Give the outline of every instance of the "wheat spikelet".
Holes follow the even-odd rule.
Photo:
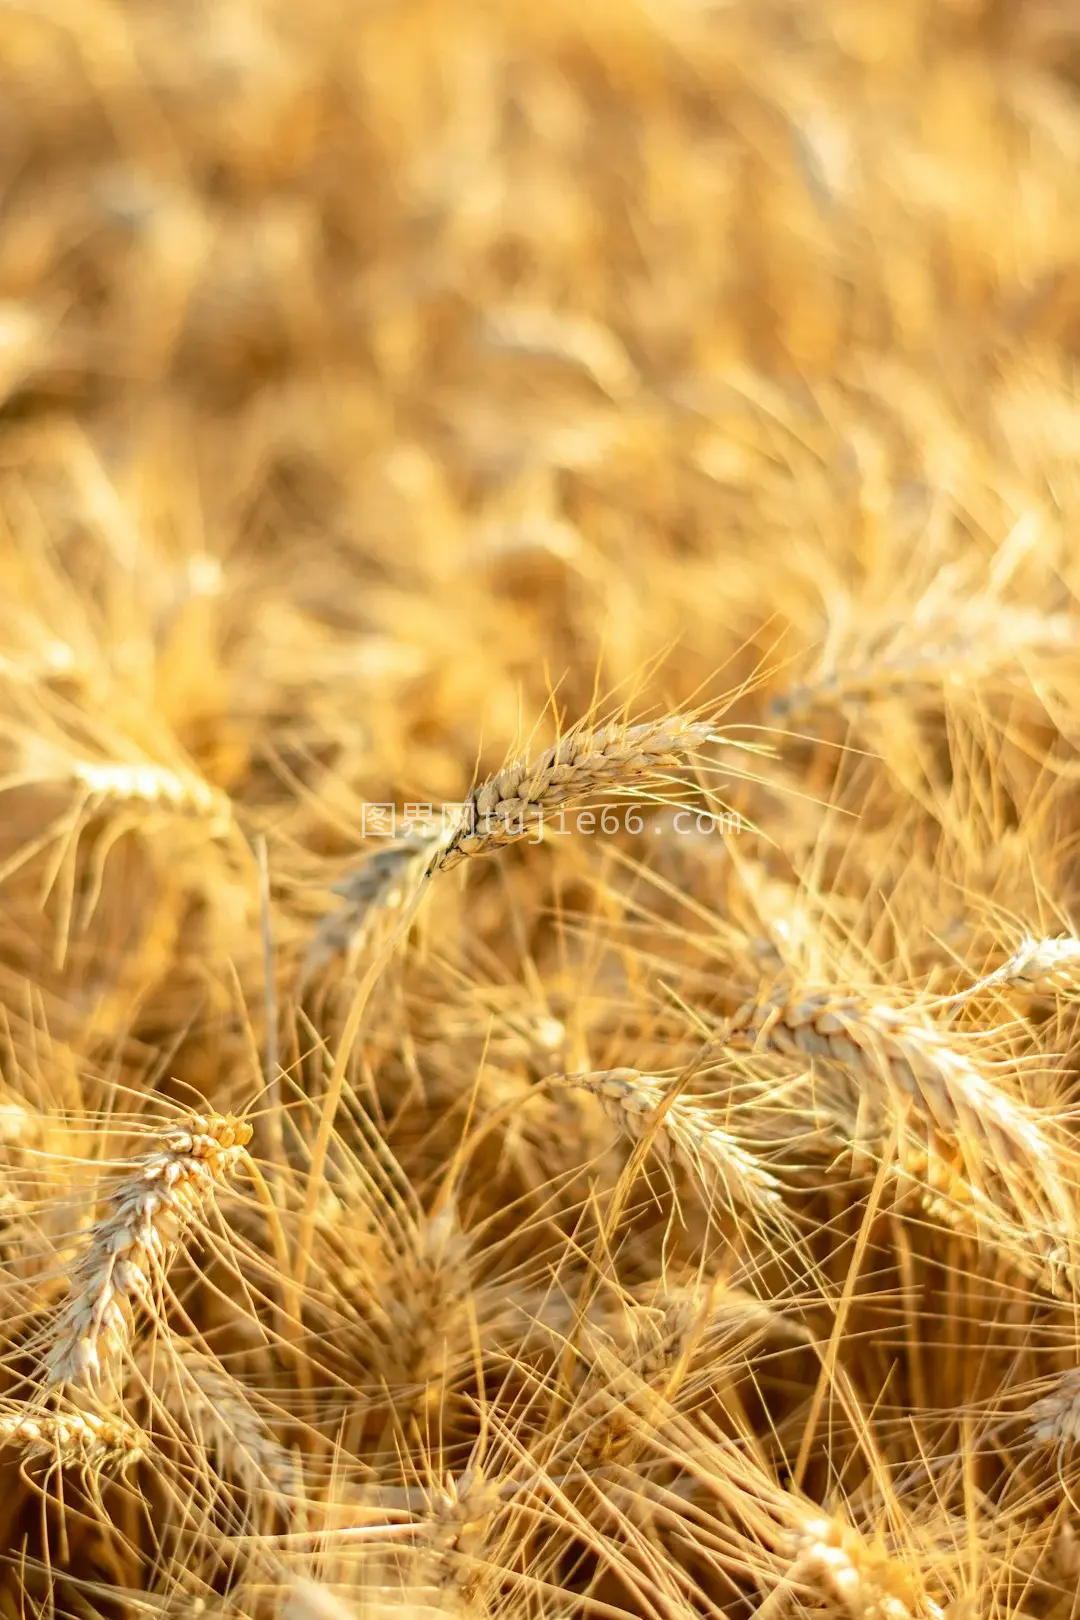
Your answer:
[[[243,1385],[210,1356],[189,1345],[173,1339],[166,1353],[150,1355],[147,1370],[151,1387],[170,1412],[181,1411],[200,1447],[212,1460],[217,1475],[224,1479],[234,1479],[253,1492],[271,1487],[276,1491],[296,1493],[298,1474],[288,1454],[247,1397]]]
[[[1028,1434],[1030,1440],[1038,1444],[1052,1444],[1063,1447],[1080,1442],[1080,1368],[1070,1368],[1058,1378],[1050,1391],[1033,1402],[1028,1410],[1029,1425]]]
[[[1033,996],[1074,995],[1080,993],[1080,941],[1071,936],[1047,937],[1040,938],[1027,935],[1002,966],[955,996],[949,998],[941,1005],[953,1005],[973,999],[988,989],[998,986],[1016,989]]]
[[[930,1138],[957,1146],[963,1156],[966,1172],[973,1185],[983,1191],[986,1167],[991,1167],[1025,1212],[1034,1205],[1041,1218],[1069,1229],[1075,1212],[1057,1168],[1057,1156],[1036,1115],[999,1088],[971,1057],[956,1049],[941,1031],[915,1013],[869,1001],[864,997],[808,989],[803,995],[785,995],[745,1004],[730,1021],[722,1037],[734,1049],[775,1052],[789,1057],[826,1059],[844,1066],[869,1093],[883,1097],[904,1121],[913,1115],[923,1121]]]
[[[487,854],[542,829],[546,815],[575,806],[596,791],[639,785],[659,777],[664,770],[681,764],[694,749],[712,737],[711,725],[675,715],[656,721],[627,727],[613,722],[595,729],[579,725],[532,761],[515,761],[472,790],[465,802],[462,819],[432,859],[431,870],[449,870],[464,859]]]
[[[0,1418],[0,1447],[16,1446],[26,1458],[49,1458],[61,1466],[100,1467],[116,1462],[131,1463],[143,1454],[144,1447],[137,1433],[126,1424],[72,1408],[64,1412],[50,1411],[11,1414]]]
[[[301,969],[301,983],[327,961],[340,954],[352,962],[360,952],[380,913],[394,913],[401,910],[419,886],[434,834],[426,830],[399,838],[373,854],[356,870],[334,884],[332,892],[343,900],[344,904],[321,921],[314,934]]]
[[[114,1356],[129,1342],[135,1304],[152,1305],[152,1283],[163,1275],[184,1228],[202,1209],[215,1187],[240,1165],[253,1132],[250,1125],[229,1115],[193,1116],[185,1127],[167,1133],[155,1151],[136,1161],[109,1199],[109,1212],[94,1226],[89,1244],[70,1276],[70,1294],[50,1335],[52,1343],[43,1363],[47,1383],[90,1382],[102,1376],[101,1355]]]
[[[707,1191],[718,1184],[732,1203],[776,1219],[783,1212],[778,1181],[724,1129],[715,1123],[707,1108],[677,1095],[662,1112],[666,1088],[662,1081],[628,1067],[559,1077],[559,1083],[589,1092],[598,1099],[607,1115],[634,1141],[649,1140],[653,1152],[664,1162],[679,1161]]]

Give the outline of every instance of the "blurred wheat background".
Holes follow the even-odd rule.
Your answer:
[[[1057,0],[0,0],[0,1614],[7,1620],[543,1620],[823,1615],[878,1620],[1080,1616],[1080,1139],[1077,1124],[1080,869],[1080,3]],[[596,820],[560,833],[548,812],[582,804]]]

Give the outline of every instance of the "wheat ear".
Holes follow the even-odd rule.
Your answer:
[[[596,791],[641,785],[682,762],[713,735],[710,723],[672,715],[658,721],[626,726],[613,722],[598,728],[577,726],[533,761],[515,761],[472,790],[464,804],[462,817],[447,841],[439,845],[428,870],[448,870],[469,857],[485,855],[540,830],[546,816],[581,803]]]
[[[858,1533],[836,1519],[807,1515],[795,1537],[795,1560],[784,1584],[789,1589],[804,1585],[839,1606],[853,1620],[915,1620],[918,1615],[928,1620],[943,1620],[943,1609],[931,1600],[917,1598],[915,1584],[905,1564],[869,1546]],[[774,1595],[759,1608],[758,1616],[773,1614]]]
[[[731,1203],[754,1210],[775,1220],[783,1208],[777,1181],[752,1154],[742,1148],[732,1135],[716,1123],[708,1109],[686,1098],[676,1097],[664,1108],[667,1089],[663,1081],[627,1067],[558,1077],[561,1084],[587,1091],[598,1099],[607,1115],[634,1141],[648,1139],[654,1153],[664,1162],[679,1161],[702,1186],[711,1191],[718,1183]]]
[[[426,830],[401,836],[375,852],[356,869],[334,884],[332,892],[344,903],[322,920],[315,931],[301,969],[301,986],[305,984],[312,973],[336,956],[344,955],[350,962],[357,957],[380,914],[399,912],[419,887],[430,852],[433,834]]]
[[[193,1116],[185,1127],[166,1134],[155,1151],[135,1160],[109,1199],[108,1212],[94,1226],[88,1246],[70,1275],[71,1292],[52,1330],[52,1344],[45,1358],[44,1372],[49,1385],[66,1382],[91,1383],[102,1375],[101,1354],[117,1355],[130,1340],[135,1305],[152,1305],[152,1285],[163,1276],[185,1226],[203,1209],[215,1186],[240,1165],[253,1130],[249,1124],[230,1115]]]
[[[1080,1442],[1080,1366],[1069,1369],[1056,1380],[1052,1389],[1045,1395],[1035,1400],[1028,1410],[1028,1438],[1038,1444],[1053,1444],[1061,1448]]]
[[[122,1423],[73,1408],[65,1412],[50,1411],[11,1414],[0,1418],[0,1447],[17,1447],[27,1459],[47,1459],[62,1467],[98,1468],[117,1463],[127,1466],[143,1454],[145,1448],[136,1431]]]
[[[277,1440],[239,1383],[216,1359],[187,1344],[174,1340],[165,1354],[154,1354],[147,1369],[151,1386],[163,1404],[175,1402],[199,1444],[211,1460],[218,1478],[235,1481],[253,1494],[268,1489],[296,1495],[298,1488],[297,1471],[287,1451]]]
[[[1025,935],[1016,949],[1000,967],[964,990],[937,1005],[948,1006],[963,1003],[996,986],[1018,990],[1033,996],[1074,995],[1080,993],[1080,940],[1069,936],[1039,938]]]
[[[833,1061],[847,1068],[868,1092],[880,1095],[904,1120],[912,1115],[924,1122],[932,1146],[935,1138],[959,1148],[971,1183],[983,1190],[987,1164],[996,1171],[1025,1214],[1035,1200],[1040,1215],[1070,1230],[1075,1211],[1056,1168],[1057,1155],[1033,1111],[1006,1095],[970,1057],[954,1047],[944,1033],[914,1012],[827,991],[810,991],[746,1004],[730,1020],[723,1037],[731,1047]]]

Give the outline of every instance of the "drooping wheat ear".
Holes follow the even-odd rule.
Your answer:
[[[1080,1367],[1069,1369],[1060,1376],[1047,1394],[1035,1400],[1028,1409],[1028,1438],[1036,1444],[1052,1444],[1061,1448],[1080,1443]]]
[[[158,1346],[143,1368],[155,1393],[173,1415],[181,1414],[221,1479],[233,1480],[252,1493],[271,1490],[296,1495],[299,1477],[290,1457],[246,1395],[244,1388],[216,1359],[175,1339],[165,1350]]]
[[[179,812],[192,812],[210,817],[214,835],[227,830],[232,820],[231,800],[193,771],[180,773],[160,764],[148,763],[133,765],[77,760],[72,764],[72,778],[93,800],[100,802],[138,802],[150,805],[162,805]]]
[[[321,921],[314,934],[301,969],[301,983],[305,983],[312,973],[336,956],[343,955],[351,962],[359,954],[381,915],[399,912],[418,888],[431,851],[435,831],[426,829],[394,840],[369,857],[359,868],[334,884],[332,891],[345,903]]]
[[[28,1459],[47,1459],[61,1467],[77,1467],[91,1470],[112,1466],[128,1466],[144,1454],[145,1447],[137,1431],[126,1424],[72,1408],[65,1411],[18,1412],[0,1417],[0,1448],[15,1447]]]
[[[743,1148],[730,1133],[717,1124],[706,1107],[682,1097],[676,1097],[660,1115],[667,1088],[661,1079],[644,1075],[630,1067],[557,1077],[560,1084],[588,1091],[599,1100],[606,1114],[635,1142],[648,1138],[653,1152],[665,1163],[680,1162],[709,1194],[719,1186],[729,1203],[753,1210],[775,1221],[784,1212],[778,1182],[753,1155]]]
[[[52,1342],[44,1362],[44,1375],[49,1385],[67,1382],[91,1384],[102,1375],[101,1355],[116,1356],[130,1340],[136,1304],[152,1307],[154,1284],[162,1279],[185,1227],[203,1210],[215,1187],[241,1164],[253,1127],[231,1115],[193,1116],[185,1127],[167,1133],[156,1150],[137,1160],[109,1198],[108,1212],[94,1226],[88,1246],[70,1274],[71,1292],[50,1334]]]
[[[579,725],[532,761],[515,761],[472,790],[464,804],[461,820],[432,858],[430,870],[448,870],[469,857],[484,855],[540,831],[547,816],[581,803],[596,791],[636,786],[661,777],[665,771],[683,762],[714,734],[709,723],[672,715],[659,721],[627,726],[612,722],[596,729]]]
[[[942,1006],[958,1004],[973,999],[988,989],[998,986],[1013,988],[1034,996],[1080,995],[1080,941],[1070,936],[1040,938],[1025,936],[1012,954],[1001,967],[961,992],[938,1004]]]
[[[1067,614],[1050,614],[1013,607],[991,598],[981,603],[974,598],[949,596],[930,612],[916,608],[913,618],[856,649],[847,661],[822,667],[816,675],[772,699],[769,709],[770,720],[798,723],[823,707],[860,703],[901,693],[913,700],[938,692],[944,682],[953,688],[1004,673],[1027,655],[1052,656],[1071,651],[1076,646],[1076,629]]]
[[[972,1058],[956,1048],[943,1032],[914,1012],[824,990],[809,990],[800,996],[784,994],[744,1005],[729,1022],[721,1038],[733,1048],[832,1061],[848,1069],[868,1092],[880,1096],[906,1123],[912,1118],[922,1121],[930,1146],[943,1142],[957,1147],[972,1185],[984,1192],[988,1168],[1011,1194],[1023,1214],[1035,1213],[1068,1231],[1076,1215],[1058,1168],[1058,1155],[1033,1111],[1007,1095]]]
[[[943,1611],[937,1603],[918,1596],[915,1582],[903,1562],[869,1546],[858,1532],[831,1518],[807,1514],[794,1537],[794,1560],[780,1590],[806,1587],[840,1607],[854,1620],[943,1620]],[[774,1594],[758,1609],[758,1616],[775,1614],[776,1598]]]

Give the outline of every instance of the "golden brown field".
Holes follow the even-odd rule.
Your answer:
[[[0,1615],[5,1620],[465,1620],[1077,1619],[1080,1535],[1080,4],[1053,0],[0,0]]]

